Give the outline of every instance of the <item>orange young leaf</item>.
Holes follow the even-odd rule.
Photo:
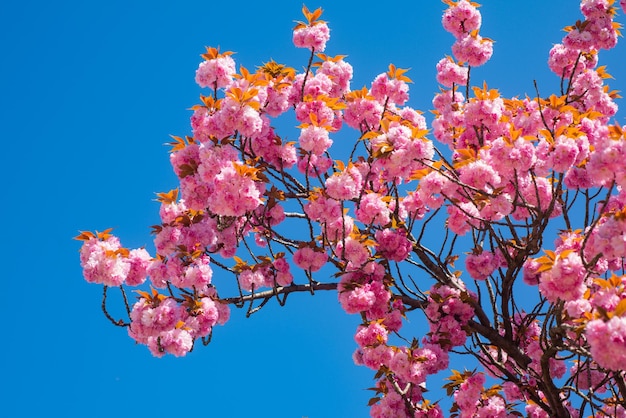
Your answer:
[[[418,169],[411,172],[410,176],[410,180],[419,180],[432,171],[432,170],[428,168],[424,168],[422,169]]]
[[[176,202],[178,197],[178,188],[174,189],[173,189],[166,193],[157,193],[157,199],[160,203],[171,204]]]
[[[147,292],[139,290],[135,290],[135,292],[139,294],[142,297],[147,300],[151,300],[151,295]]]
[[[87,231],[78,231],[81,233],[72,239],[83,241],[88,241],[91,239],[97,238],[96,237],[96,235],[91,232]]]
[[[99,240],[104,240],[108,239],[111,235],[110,233],[113,229],[114,228],[109,228],[102,232],[100,232],[96,231],[96,234]]]
[[[606,66],[599,66],[596,70],[597,73],[600,78],[605,79],[609,78],[613,79],[613,78],[610,74],[606,72]]]
[[[338,55],[334,57],[331,57],[326,55],[322,53],[318,53],[317,56],[319,58],[324,61],[337,62],[341,61],[342,60],[348,56],[346,55]]]
[[[370,140],[377,137],[381,135],[381,133],[377,131],[369,131],[365,133],[358,139],[363,140]]]
[[[172,148],[169,152],[175,152],[183,149],[188,145],[195,143],[195,139],[186,135],[185,139],[184,139],[178,136],[170,135],[170,137],[174,139],[174,141],[167,144],[168,145],[172,146]]]
[[[389,70],[386,74],[390,77],[389,78],[410,83],[412,82],[412,80],[406,76],[404,74],[410,70],[406,69],[396,68],[394,64],[390,64],[389,66]]]
[[[234,52],[228,51],[221,53],[219,51],[219,46],[218,48],[210,47],[206,47],[207,52],[205,54],[201,54],[201,57],[205,59],[206,60],[210,60],[225,56],[228,56],[234,54]]]
[[[345,99],[347,102],[351,102],[357,99],[361,99],[374,100],[374,97],[369,94],[369,92],[368,88],[364,86],[362,89],[358,90],[354,90],[346,94]]]
[[[609,132],[609,137],[614,140],[616,140],[620,139],[623,135],[623,131],[621,126],[616,122],[615,125],[608,126]]]

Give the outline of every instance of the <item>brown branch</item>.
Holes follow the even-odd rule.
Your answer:
[[[103,297],[101,307],[104,314],[108,320],[114,324],[114,325],[124,327],[130,325],[130,324],[123,321],[122,319],[116,320],[110,315],[106,307],[107,293],[108,286],[104,285],[103,288]],[[125,300],[127,299],[124,296]]]
[[[306,292],[313,293],[319,290],[336,290],[339,283],[327,283],[311,282],[313,283],[299,285],[295,284],[277,287],[273,289],[256,293],[220,299],[219,301],[223,303],[240,305],[246,302],[250,302],[261,299],[270,299],[275,296],[280,295],[286,295],[297,292]]]
[[[491,342],[491,343],[505,351],[522,369],[527,369],[531,361],[530,357],[523,353],[518,345],[513,341],[506,338],[499,334],[499,332],[493,328],[474,321],[470,320],[467,325],[473,331],[481,335]]]

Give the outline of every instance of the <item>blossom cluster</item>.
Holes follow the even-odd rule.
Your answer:
[[[447,0],[442,26],[455,37],[451,53],[436,64],[437,80],[443,86],[433,99],[432,135],[442,147],[434,146],[425,116],[408,105],[410,77],[393,63],[362,89],[352,89],[353,68],[342,55],[324,55],[331,33],[319,10],[302,9],[306,20],[293,29],[293,45],[309,52],[309,65],[301,72],[270,60],[252,72],[236,65],[231,53],[208,47],[196,72],[196,83],[207,92],[191,110],[191,137],[173,137],[170,162],[181,186],[159,196],[159,224],[153,226],[155,257],[143,249],[126,249],[111,233],[81,233],[80,259],[86,281],[123,289],[149,283],[151,291],[137,290],[137,301],[128,307],[128,334],[159,357],[167,353],[183,357],[229,318],[228,303],[249,304],[250,315],[274,297],[282,304],[289,292],[325,288],[312,275],[335,267],[338,303],[346,313],[360,315],[353,362],[376,371],[375,397],[370,401],[372,417],[441,417],[444,407],[426,399],[426,381],[447,368],[455,352],[473,350],[485,372],[453,372],[447,386],[456,416],[510,417],[523,407],[529,416],[558,416],[576,412],[571,389],[558,391],[542,380],[562,380],[590,399],[595,414],[626,415],[612,400],[620,395],[611,386],[626,367],[626,279],[623,275],[626,241],[626,136],[619,125],[608,125],[617,110],[617,94],[608,88],[606,67],[599,66],[598,50],[614,48],[619,31],[614,0],[581,0],[584,21],[567,28],[565,37],[549,52],[548,67],[562,79],[563,91],[545,98],[503,98],[495,88],[471,85],[470,68],[485,64],[493,54],[493,41],[480,35],[482,20],[477,3]],[[408,313],[420,309],[428,323],[428,332],[412,341],[401,336]],[[289,112],[298,122],[292,141],[277,134],[273,121]],[[443,219],[441,250],[425,248],[426,226]],[[512,297],[514,285],[536,291],[537,305],[527,311]],[[240,297],[220,297],[214,276],[219,272],[236,276],[231,286]],[[346,160],[333,160],[330,152],[342,151],[342,129],[358,137]],[[565,224],[551,250],[544,246],[549,223],[561,218]],[[578,230],[573,214],[582,207],[585,220]],[[459,257],[467,274],[452,270]],[[487,387],[488,379],[501,379],[504,384]],[[464,254],[457,247],[472,242]]]
[[[183,304],[171,297],[167,297],[156,292],[150,294],[141,291],[142,296],[134,305],[130,315],[131,323],[128,329],[129,335],[137,342],[147,345],[151,353],[158,358],[167,353],[182,357],[192,350],[195,339],[209,336],[213,327],[217,324],[223,325],[228,319],[230,315],[228,306],[215,301],[208,295],[197,298],[187,298]]]

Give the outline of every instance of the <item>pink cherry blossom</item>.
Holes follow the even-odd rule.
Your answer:
[[[228,216],[240,216],[257,208],[262,202],[263,185],[244,172],[242,163],[233,163],[222,168],[214,180],[214,191],[208,198],[207,204],[212,212],[219,215]]]
[[[443,15],[442,22],[443,27],[457,38],[463,37],[463,35],[472,31],[480,29],[481,23],[481,15],[477,8],[472,5],[468,0],[460,0],[453,6],[447,9]]]
[[[318,23],[311,26],[304,26],[294,30],[293,33],[293,42],[296,47],[301,48],[307,48],[315,51],[316,52],[324,52],[327,42],[330,38],[330,31],[328,25],[322,22],[316,22]]]
[[[85,241],[81,249],[80,256],[81,263],[85,280],[91,283],[103,284],[109,286],[121,286],[131,272],[131,263],[128,257],[125,255],[118,238],[113,235],[103,240],[95,238]],[[140,253],[134,253],[136,271],[132,273],[131,281],[136,284],[142,281],[141,276],[148,260],[145,259],[146,254]]]
[[[358,240],[351,237],[347,237],[340,241],[337,245],[336,253],[351,263],[351,265],[357,267],[363,265],[371,257],[371,253],[365,245]]]
[[[460,85],[462,86],[466,84],[468,79],[468,69],[457,64],[449,57],[445,57],[439,61],[436,66],[437,74],[436,78],[439,83],[447,87],[451,87],[454,85]]]
[[[353,69],[351,65],[342,59],[341,60],[335,61],[328,60],[324,61],[318,71],[318,73],[325,74],[332,82],[332,88],[326,93],[331,97],[340,97],[350,90],[350,80],[352,79]]]
[[[372,291],[370,283],[362,286],[357,286],[351,289],[344,289],[339,291],[339,300],[342,307],[349,314],[366,311],[372,307],[376,301],[376,294]]]
[[[387,103],[387,102],[399,105],[403,105],[408,99],[408,91],[409,89],[407,83],[401,80],[394,79],[390,79],[386,73],[377,75],[372,84],[371,91],[372,96],[381,103]]]
[[[130,251],[128,259],[130,263],[130,269],[126,278],[126,284],[130,286],[137,286],[145,282],[148,268],[152,259],[148,252],[142,248],[140,249],[134,249]]]
[[[474,35],[470,34],[456,40],[452,47],[452,52],[457,60],[464,62],[473,67],[476,67],[482,65],[491,58],[493,51],[493,42],[477,34]]]
[[[545,272],[541,273],[540,278],[539,288],[543,295],[549,300],[555,302],[559,299],[566,301],[573,300],[580,298],[586,289],[584,281],[585,277],[585,270],[579,255],[574,252],[570,252],[564,256],[559,255],[551,269]]]
[[[203,337],[209,335],[213,327],[218,323],[220,316],[220,311],[218,308],[219,303],[217,303],[207,296],[199,299],[199,306],[195,307],[195,309],[191,310],[190,316],[186,318],[185,323],[186,327],[189,328],[190,334],[195,338]]]
[[[148,346],[152,354],[157,357],[161,357],[166,353],[170,353],[177,357],[185,356],[193,347],[193,338],[188,330],[180,328],[177,328],[160,333],[157,337],[150,337],[148,340]]]
[[[615,316],[608,320],[596,319],[589,322],[586,327],[585,334],[590,347],[592,357],[601,367],[613,370],[622,370],[626,369],[626,318]]]
[[[338,200],[350,200],[358,197],[362,187],[362,177],[359,171],[356,167],[353,166],[338,172],[326,180],[326,191],[329,197]]]
[[[470,376],[461,384],[459,388],[454,394],[454,399],[459,408],[466,413],[472,413],[472,415],[476,412],[476,408],[485,382],[485,376],[481,373],[477,373]]]
[[[331,146],[333,142],[329,137],[328,130],[324,128],[310,125],[301,130],[299,140],[301,148],[306,151],[311,152],[317,155],[321,155]]]
[[[344,112],[344,119],[347,125],[356,129],[368,128],[375,127],[380,120],[383,108],[382,104],[375,100],[371,99],[362,98],[348,99],[347,108]]]
[[[235,61],[228,55],[216,57],[218,58],[203,61],[199,66],[196,72],[196,83],[202,87],[208,87],[213,89],[217,89],[226,87],[231,83],[236,70]]]
[[[266,285],[266,281],[267,269],[247,269],[240,273],[238,279],[240,285],[242,289],[249,292],[253,290],[257,290],[262,287]]]
[[[293,260],[296,265],[304,270],[308,270],[312,272],[319,270],[326,263],[327,259],[326,253],[307,246],[299,249],[294,253]]]
[[[501,262],[500,257],[489,251],[481,250],[481,252],[476,254],[474,253],[466,255],[465,263],[468,274],[473,278],[477,280],[484,280],[491,275],[500,264]]]
[[[376,193],[368,193],[360,200],[359,205],[355,212],[357,220],[363,223],[368,224],[384,225],[390,222],[390,217],[391,211],[384,201],[382,196]]]
[[[412,248],[412,244],[406,237],[406,232],[403,230],[384,229],[376,232],[375,236],[377,243],[377,253],[385,258],[398,262],[402,261],[407,258]]]
[[[388,333],[386,329],[380,324],[376,322],[373,322],[366,326],[360,326],[355,336],[355,340],[360,347],[373,346],[387,343],[387,338]]]

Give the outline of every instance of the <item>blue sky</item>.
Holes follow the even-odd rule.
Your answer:
[[[145,347],[135,345],[124,330],[110,325],[100,311],[101,287],[84,283],[78,260],[79,243],[71,239],[78,231],[113,228],[127,247],[151,246],[148,226],[158,222],[158,207],[153,194],[177,187],[167,155],[168,134],[189,135],[189,108],[197,102],[200,89],[194,84],[194,73],[205,45],[235,51],[237,63],[252,68],[271,58],[297,68],[306,65],[307,53],[291,46],[292,21],[301,19],[301,2],[121,1],[98,2],[25,0],[0,4],[0,43],[2,54],[0,69],[0,124],[4,149],[0,156],[4,234],[0,312],[6,325],[0,348],[0,369],[3,382],[0,394],[0,417],[42,416],[97,417],[146,415],[161,417],[198,411],[209,417],[367,417],[373,371],[352,365],[353,334],[359,318],[342,313],[334,294],[294,295],[284,309],[272,304],[246,321],[243,311],[233,311],[228,326],[216,328],[212,345],[198,348],[185,358],[153,358]],[[453,38],[440,27],[440,16],[446,6],[438,1],[338,2],[307,2],[309,8],[323,7],[332,31],[326,54],[346,54],[355,71],[353,89],[367,84],[393,62],[397,67],[411,68],[411,106],[427,111],[438,87],[434,79],[436,62],[450,51]],[[550,47],[561,40],[563,27],[582,17],[575,0],[509,2],[486,0],[482,2],[483,26],[481,34],[496,41],[493,59],[471,73],[476,84],[483,80],[506,95],[534,95],[532,79],[537,79],[543,96],[557,91],[558,79],[547,70],[546,59]],[[611,88],[626,91],[623,38],[616,49],[599,57],[616,80],[610,80]],[[626,125],[622,111],[617,120]]]

